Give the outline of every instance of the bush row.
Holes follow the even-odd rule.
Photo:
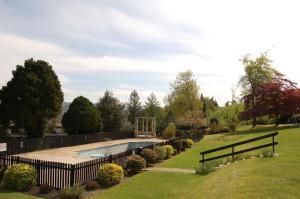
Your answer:
[[[186,148],[190,148],[194,141],[187,139],[175,140],[172,145],[156,146],[152,149],[145,149],[138,155],[133,155],[128,157],[126,163],[128,171],[135,173],[141,170],[147,166],[163,160],[167,159],[176,154],[176,151],[181,151]],[[15,164],[0,172],[1,174],[3,185],[7,189],[19,191],[25,191],[30,189],[36,185],[36,176],[37,178],[36,170],[32,166],[24,164]],[[118,183],[122,181],[124,177],[124,171],[122,167],[114,163],[101,166],[98,177],[97,181],[93,181],[86,183],[85,188],[87,190],[94,190],[99,188],[99,184],[105,186],[110,186]],[[84,188],[81,186],[75,186],[71,187],[67,187],[61,190],[58,197],[62,199],[76,198],[80,198],[84,192]],[[48,194],[55,188],[48,184],[42,184],[40,187],[40,194]]]

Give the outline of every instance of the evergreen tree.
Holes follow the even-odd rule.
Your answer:
[[[1,122],[6,128],[10,120],[14,121],[17,128],[23,128],[27,131],[27,136],[31,138],[36,138],[43,137],[45,130],[48,121],[55,117],[60,113],[63,100],[63,95],[60,83],[57,76],[48,62],[38,60],[29,59],[25,61],[24,66],[18,65],[13,73],[13,78],[0,90],[1,112]]]
[[[114,97],[112,92],[110,92],[107,90],[102,98],[100,98],[98,103],[96,105],[97,110],[99,111],[103,122],[103,131],[106,132],[118,132],[122,131],[126,119],[125,114],[124,107],[125,107],[123,103],[121,103],[118,99]]]
[[[134,124],[135,122],[135,118],[139,116],[140,115],[142,111],[142,107],[139,96],[136,90],[135,91],[134,89],[130,95],[129,103],[127,103],[128,111],[128,119],[131,124]]]
[[[99,113],[92,103],[86,98],[82,96],[75,98],[71,104],[68,110],[64,115],[62,120],[62,124],[65,130],[68,134],[87,134],[94,133],[98,132],[102,130],[102,123],[101,118]]]

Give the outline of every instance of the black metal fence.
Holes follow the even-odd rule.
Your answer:
[[[37,185],[46,184],[52,185],[54,187],[59,189],[63,188],[67,186],[72,186],[75,184],[82,184],[92,180],[97,179],[100,167],[104,164],[109,163],[116,163],[124,167],[126,166],[126,158],[133,152],[126,152],[118,154],[109,156],[84,162],[75,164],[71,164],[56,162],[25,158],[17,156],[5,155],[0,155],[0,168],[3,169],[9,166],[16,164],[27,164],[32,166],[36,169],[37,177]]]
[[[199,153],[202,155],[202,160],[200,160],[200,164],[201,163],[204,165],[205,162],[209,161],[226,157],[231,156],[234,161],[234,159],[235,155],[242,154],[247,152],[264,148],[268,147],[272,147],[273,153],[275,152],[275,145],[278,145],[278,142],[275,142],[275,136],[279,135],[278,134],[278,132],[274,132],[276,133],[273,133],[257,137],[239,142],[228,145],[223,146],[205,151]],[[254,147],[249,148],[238,151],[235,151],[235,147],[245,144],[268,138],[269,138],[272,137],[272,142]],[[223,150],[230,148],[231,148],[231,152],[226,154],[220,155],[213,157],[205,159],[205,154],[207,154]]]
[[[45,184],[46,183],[54,187],[59,189],[76,184],[83,184],[90,181],[98,178],[99,169],[103,164],[110,163],[116,163],[126,169],[126,163],[127,157],[134,153],[135,154],[139,153],[141,149],[136,149],[134,150],[125,152],[101,158],[91,160],[75,164],[70,164],[57,162],[47,161],[35,159],[25,158],[14,155],[0,155],[0,169],[3,169],[9,166],[16,164],[28,164],[32,166],[36,169],[37,175],[37,185]],[[157,145],[162,145],[171,144],[176,140],[183,138],[176,138],[167,141],[150,145],[144,148],[153,148]],[[194,141],[198,141],[202,139],[203,135],[204,134],[198,133],[185,138],[192,138]]]
[[[129,138],[133,137],[133,132],[132,134],[128,133],[94,133],[96,134],[74,135],[54,136],[50,136],[42,138],[35,138],[33,139],[20,137],[18,138],[12,137],[1,139],[1,142],[7,143],[7,151],[1,154],[10,154],[10,155],[29,152],[40,150],[56,148],[86,144],[97,142],[105,141],[104,138],[111,138],[112,140]]]

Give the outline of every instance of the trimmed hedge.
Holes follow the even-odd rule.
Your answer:
[[[172,144],[173,148],[177,150],[178,154],[179,152],[184,150],[184,148],[182,140],[176,140],[172,142]]]
[[[106,185],[107,186],[119,183],[120,182],[121,182],[124,177],[124,172],[122,167],[116,164],[112,163],[113,164],[106,164],[100,167],[99,174],[98,183],[102,185]]]
[[[166,158],[170,158],[173,154],[174,156],[174,150],[172,146],[170,145],[165,145],[163,146],[166,150]]]
[[[151,164],[156,163],[158,159],[158,155],[157,154],[154,150],[150,149],[144,149],[140,155],[147,161],[147,164]]]
[[[137,172],[142,169],[146,167],[146,160],[142,157],[138,155],[130,155],[132,156],[128,157],[126,165],[127,169],[128,169],[132,172]]]
[[[156,153],[159,161],[167,159],[166,158],[166,148],[162,146],[155,146],[154,150]]]
[[[32,166],[24,164],[16,164],[9,167],[8,168],[5,172],[3,178],[4,187],[8,189],[19,191],[23,191],[31,189],[32,187],[36,185],[36,172],[34,168]]]

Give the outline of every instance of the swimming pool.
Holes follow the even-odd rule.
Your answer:
[[[100,147],[93,149],[79,151],[78,154],[79,157],[90,158],[98,158],[107,156],[111,154],[112,155],[113,155],[124,152],[133,150],[137,148],[149,146],[155,144],[159,142],[126,142],[128,143],[124,143],[106,146]]]

